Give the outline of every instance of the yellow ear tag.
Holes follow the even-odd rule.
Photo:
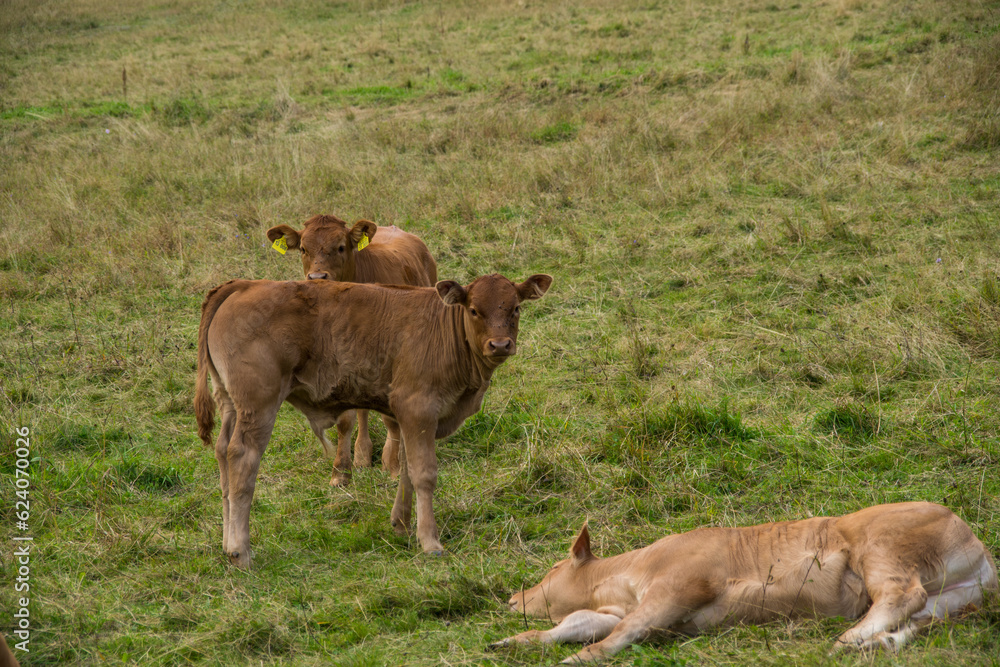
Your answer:
[[[275,240],[271,247],[281,254],[285,255],[288,248],[284,235]]]
[[[358,242],[357,249],[359,252],[369,245],[369,239],[367,235],[363,235],[361,240]]]

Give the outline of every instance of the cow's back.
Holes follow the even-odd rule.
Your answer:
[[[387,400],[391,386],[410,385],[415,377],[423,376],[433,385],[435,373],[428,360],[434,357],[433,351],[443,354],[454,338],[446,314],[447,308],[433,289],[394,285],[342,283],[332,292],[324,282],[316,285],[320,300],[312,356],[297,373],[297,379],[314,400],[322,402],[327,395],[338,396],[338,402],[351,403],[354,407],[373,409],[392,414]]]
[[[336,411],[351,408],[365,408],[389,412],[388,397],[390,385],[406,383],[421,377],[432,384],[442,364],[431,362],[444,356],[453,362],[454,338],[448,308],[431,288],[317,281],[284,282],[242,281],[240,286],[218,309],[208,331],[209,353],[223,383],[228,387],[250,387],[257,391],[277,389],[295,399]]]
[[[436,264],[427,247],[419,238],[394,226],[379,226],[370,244],[364,249],[356,253],[356,282],[420,286],[433,286],[437,281],[437,273]]]

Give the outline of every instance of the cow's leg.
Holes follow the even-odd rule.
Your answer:
[[[568,615],[556,626],[550,630],[542,631],[530,630],[489,645],[491,649],[509,646],[513,644],[547,643],[589,643],[602,640],[608,637],[622,619],[625,614],[604,613],[600,611],[586,610],[578,610]]]
[[[869,645],[874,647],[879,646],[890,651],[896,651],[904,645],[922,629],[928,625],[933,621],[933,617],[929,616],[919,620],[911,619],[898,629],[890,632],[883,632],[875,634],[871,639]]]
[[[408,535],[411,518],[413,487],[408,472],[406,453],[406,449],[401,439],[398,444],[398,463],[400,467],[396,497],[390,514],[391,524],[396,534],[402,537]]]
[[[221,426],[215,449],[215,453],[219,469],[223,511],[223,551],[229,554],[229,529],[230,513],[227,453],[236,419],[236,414],[231,401],[228,397],[217,396],[221,414]]]
[[[350,468],[348,464],[346,472],[342,472],[337,462],[342,462],[341,450],[345,445],[349,447],[349,439],[351,430],[353,426],[353,411],[341,414],[339,418],[327,414],[320,416],[310,416],[310,426],[322,445],[325,458],[334,458],[334,470],[330,482],[330,486],[344,486],[350,483]],[[338,443],[336,447],[327,436],[327,429],[336,424],[338,432]],[[341,419],[351,422],[342,426]],[[346,429],[346,438],[344,434]]]
[[[318,438],[323,449],[324,458],[334,459],[338,451],[336,447],[329,438],[326,431],[332,426],[336,424],[336,420],[328,415],[321,415],[317,414],[308,414],[310,426],[317,438]]]
[[[359,468],[368,468],[372,466],[372,454],[373,446],[370,437],[368,420],[369,414],[369,410],[357,410],[358,420],[358,431],[357,438],[354,445],[354,451],[353,466]]]
[[[230,512],[227,550],[231,563],[242,568],[249,568],[251,559],[249,529],[249,515],[260,462],[274,426],[278,405],[251,412],[237,410],[235,427],[227,452]]]
[[[862,648],[877,647],[883,644],[878,637],[884,633],[895,631],[909,622],[911,616],[925,608],[928,596],[917,574],[908,578],[892,571],[885,573],[879,572],[877,566],[866,570],[865,582],[873,605],[860,621],[837,639],[834,649],[846,647]]]
[[[868,645],[874,647],[881,646],[885,649],[895,651],[902,647],[921,630],[935,620],[947,618],[983,601],[982,588],[978,582],[970,580],[956,584],[939,594],[928,597],[922,609],[916,612],[903,624],[899,628],[877,633],[870,638]]]
[[[351,449],[351,436],[356,418],[356,411],[350,410],[344,412],[337,417],[336,424],[338,435],[337,453],[334,462],[334,471],[330,483],[334,486],[346,486],[350,483],[352,472]]]
[[[676,628],[684,619],[690,618],[696,611],[716,602],[718,592],[705,585],[684,587],[684,576],[679,573],[674,576],[664,578],[665,583],[651,588],[636,609],[624,616],[606,638],[585,648],[563,661],[563,664],[602,661],[633,644],[640,643],[652,635],[664,633]]]
[[[383,470],[389,473],[391,477],[397,477],[400,473],[399,449],[400,447],[400,431],[399,424],[393,419],[383,415],[382,418],[387,432],[385,445],[382,454],[382,460]]]
[[[437,479],[437,465],[435,447],[436,420],[432,421],[425,419],[400,419],[401,434],[405,449],[405,474],[401,462],[401,480],[403,474],[407,475],[412,486],[416,500],[417,522],[417,536],[424,553],[443,555],[444,550],[438,538],[438,531],[433,510],[433,495]]]

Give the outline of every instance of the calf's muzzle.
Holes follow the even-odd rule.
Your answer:
[[[513,340],[508,337],[503,338],[498,338],[489,340],[486,345],[487,353],[491,356],[512,356],[515,352],[515,345]]]

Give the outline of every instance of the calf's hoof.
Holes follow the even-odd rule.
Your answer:
[[[517,642],[512,638],[509,637],[504,639],[487,645],[486,649],[490,651],[494,651],[506,648]]]
[[[235,550],[228,554],[231,564],[236,567],[242,569],[249,569],[251,561],[249,551],[235,551]]]
[[[446,555],[446,552],[443,546],[439,543],[429,545],[423,549],[424,554],[431,556],[438,557],[442,557]]]
[[[391,525],[396,535],[400,537],[405,537],[409,535],[409,531],[408,522],[405,522],[399,519],[391,519]]]
[[[334,473],[330,481],[330,486],[343,488],[349,486],[351,481],[351,473]]]

